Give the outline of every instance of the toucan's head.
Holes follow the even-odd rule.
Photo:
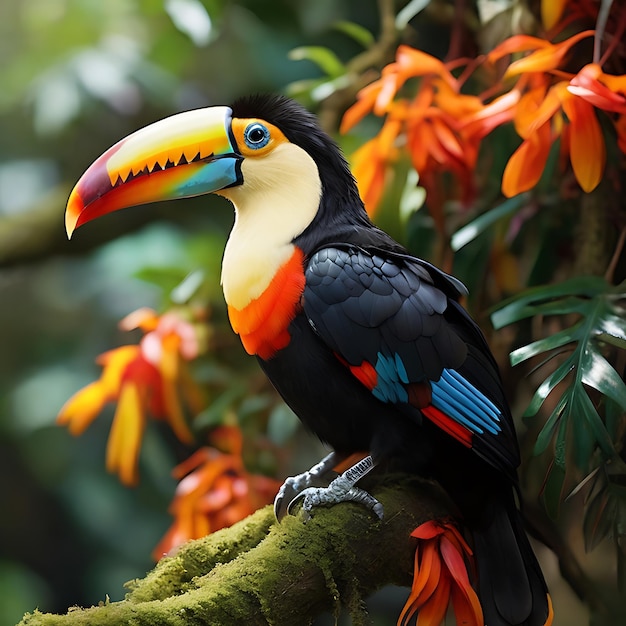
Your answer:
[[[121,140],[96,160],[78,181],[69,198],[66,214],[66,226],[68,237],[79,226],[101,215],[123,208],[156,201],[215,193],[228,197],[240,212],[252,211],[257,203],[284,211],[291,205],[294,215],[273,215],[276,222],[294,220],[290,235],[295,237],[322,218],[334,223],[344,221],[353,213],[361,220],[366,218],[350,171],[336,144],[320,128],[315,117],[295,102],[282,96],[254,96],[235,102],[232,107],[220,106],[184,112],[154,123]],[[302,203],[308,207],[298,216]]]

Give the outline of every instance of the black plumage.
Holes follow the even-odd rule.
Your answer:
[[[547,588],[527,538],[515,502],[519,454],[514,428],[496,364],[481,331],[457,301],[466,290],[459,281],[411,254],[371,222],[365,211],[348,165],[333,140],[319,129],[316,118],[288,98],[256,96],[233,104],[233,116],[262,118],[280,128],[289,141],[303,148],[316,162],[323,188],[317,216],[293,242],[304,252],[306,282],[301,309],[289,327],[291,338],[288,346],[260,364],[270,379],[304,424],[341,454],[370,449],[376,460],[438,479],[456,503],[463,521],[473,536],[479,571],[479,591],[487,625],[544,625],[548,615]],[[410,394],[412,385],[432,389],[433,404],[451,408],[457,423],[467,418],[472,447],[463,444],[426,417],[422,394]],[[365,363],[376,370],[378,385],[371,389],[356,378],[352,369]]]

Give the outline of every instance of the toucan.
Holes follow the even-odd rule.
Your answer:
[[[465,527],[471,532],[478,573],[478,590],[487,626],[543,626],[551,622],[552,611],[546,583],[527,537],[517,502],[519,451],[514,426],[497,365],[482,332],[458,301],[468,292],[460,281],[412,254],[369,219],[345,157],[331,137],[321,129],[315,116],[290,98],[274,95],[258,95],[240,99],[230,106],[216,106],[180,113],[152,124],[119,141],[89,167],[73,189],[66,210],[67,234],[98,216],[133,205],[211,193],[226,197],[235,207],[235,221],[224,251],[221,280],[231,326],[285,401],[305,425],[333,450],[311,470],[286,480],[274,503],[279,520],[299,500],[308,516],[315,507],[346,501],[360,502],[381,518],[383,505],[357,484],[375,466],[397,468],[437,480],[454,502]],[[359,450],[369,453],[327,485],[320,484],[323,474]]]

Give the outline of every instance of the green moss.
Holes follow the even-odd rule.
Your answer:
[[[285,626],[310,624],[318,613],[329,611],[337,616],[343,607],[349,611],[355,625],[368,623],[364,599],[384,584],[410,584],[414,546],[409,537],[413,529],[425,520],[448,515],[446,506],[426,482],[404,480],[394,485],[381,485],[372,491],[385,507],[385,519],[380,521],[361,505],[347,503],[316,511],[313,518],[304,524],[302,516],[289,516],[279,524],[274,522],[272,508],[267,507],[233,527],[187,544],[174,556],[164,559],[142,580],[132,581],[126,600],[88,609],[76,609],[63,616],[34,613],[25,616],[21,626],[67,626],[129,624],[133,626],[188,626],[197,625],[226,626]]]

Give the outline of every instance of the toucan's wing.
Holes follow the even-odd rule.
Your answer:
[[[464,287],[460,282],[418,259],[378,251],[370,252],[355,246],[319,249],[307,264],[303,307],[312,327],[338,358],[380,401],[394,404],[411,414],[415,408],[451,436],[474,450],[489,463],[510,475],[519,462],[519,453],[510,414],[501,386],[497,368],[480,330],[456,301]]]

